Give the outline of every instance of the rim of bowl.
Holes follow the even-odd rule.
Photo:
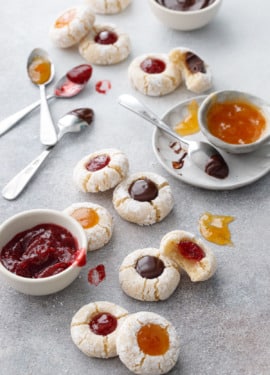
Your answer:
[[[196,10],[184,11],[170,9],[165,6],[161,5],[155,0],[149,0],[151,3],[161,10],[170,14],[175,14],[188,15],[192,14],[192,15],[204,13],[221,4],[222,0],[215,0],[213,3],[206,7],[201,9]]]
[[[49,214],[54,215],[58,217],[63,217],[70,222],[75,226],[82,236],[83,242],[85,246],[79,247],[79,250],[87,255],[87,239],[84,230],[80,224],[73,218],[69,215],[61,211],[50,209],[34,209],[30,210],[26,210],[12,216],[3,222],[0,226],[0,236],[1,232],[6,225],[8,225],[14,221],[26,216],[27,218],[33,214]],[[42,278],[30,278],[18,275],[6,269],[0,260],[0,267],[1,271],[9,277],[15,280],[20,280],[28,284],[40,284],[45,282],[48,280],[52,280],[57,279],[63,277],[67,273],[75,268],[80,267],[76,263],[76,259],[72,264],[60,273]],[[17,234],[21,232],[19,232],[12,235],[9,241]],[[28,228],[35,226],[35,223]],[[78,238],[75,238],[77,241],[79,244]],[[63,224],[62,227],[67,228]],[[73,233],[71,233],[73,237],[75,237]],[[55,224],[60,226],[62,224]],[[3,250],[1,246],[0,251]]]

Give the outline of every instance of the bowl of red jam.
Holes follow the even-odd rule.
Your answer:
[[[243,92],[232,90],[225,90],[212,93],[206,97],[199,107],[198,116],[199,125],[201,131],[210,142],[217,147],[232,154],[238,154],[252,152],[257,150],[265,143],[270,140],[270,105],[262,99],[253,95]]]
[[[65,288],[76,279],[86,262],[87,240],[85,233],[81,225],[74,219],[65,213],[49,209],[35,209],[19,213],[3,222],[0,228],[0,276],[4,281],[16,290],[23,293],[31,295],[46,295],[55,293]]]
[[[184,31],[192,30],[201,28],[208,24],[216,15],[221,5],[222,0],[148,0],[150,8],[153,13],[157,18],[161,22],[166,26],[173,29]]]

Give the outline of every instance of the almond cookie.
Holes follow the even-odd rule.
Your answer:
[[[90,192],[94,193],[108,190],[114,187],[127,176],[129,165],[126,155],[121,150],[110,148],[97,151],[82,158],[75,167],[73,173],[73,180],[79,189],[84,192]]]
[[[116,345],[116,338],[120,328],[128,313],[126,310],[116,304],[104,301],[99,301],[85,305],[77,311],[77,312],[73,317],[71,323],[71,336],[74,343],[83,353],[90,357],[105,358],[109,358],[117,356]]]
[[[196,239],[194,235],[188,232],[179,230],[175,230],[166,234],[161,240],[160,249],[162,254],[171,258],[179,265],[179,267],[185,271],[193,282],[208,280],[216,271],[216,259],[213,253],[200,239]]]
[[[155,53],[151,54],[144,54],[134,59],[131,63],[128,70],[128,76],[131,83],[139,92],[149,96],[163,96],[173,91],[181,84],[182,80],[181,71],[177,65],[171,62],[166,54],[160,54]]]
[[[101,206],[97,204],[90,202],[82,202],[78,203],[75,203],[66,208],[64,212],[76,219],[81,225],[85,231],[87,237],[88,243],[88,251],[91,251],[99,249],[109,242],[112,235],[113,221],[112,217],[108,210]]]
[[[124,292],[131,297],[143,301],[155,301],[164,300],[170,297],[178,285],[180,280],[180,274],[176,263],[169,258],[162,255],[159,249],[151,248],[147,248],[143,249],[139,249],[127,255],[120,266],[119,275],[119,282]]]
[[[171,62],[180,67],[182,71],[185,82],[187,89],[193,92],[198,94],[210,89],[212,85],[212,79],[209,67],[201,58],[192,51],[188,49],[184,48],[174,48],[169,54],[169,58]]]
[[[131,371],[137,374],[153,375],[164,374],[170,371],[175,365],[179,357],[180,347],[179,339],[176,331],[172,324],[163,317],[155,313],[142,311],[128,316],[120,327],[116,341],[117,351],[121,362]]]
[[[86,2],[92,9],[95,13],[104,14],[114,14],[122,12],[131,2],[131,0],[85,0],[85,4]]]
[[[171,189],[166,179],[157,174],[149,172],[139,172],[128,177],[116,187],[113,193],[113,204],[115,209],[122,218],[128,221],[141,225],[151,225],[164,219],[172,209],[174,203]]]
[[[82,40],[88,33],[91,29],[93,25],[95,20],[95,16],[92,11],[90,7],[86,6],[78,6],[76,7],[69,8],[59,15],[54,23],[51,27],[49,33],[51,39],[56,46],[62,48],[67,48],[72,46],[76,44]]]
[[[130,44],[130,40],[127,34],[121,31],[115,26],[110,24],[111,25],[95,25],[86,37],[80,42],[79,47],[79,51],[82,57],[88,62],[92,64],[103,65],[107,65],[116,64],[126,59],[130,52],[131,48]]]

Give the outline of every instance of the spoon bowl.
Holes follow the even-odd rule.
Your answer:
[[[54,66],[51,61],[47,52],[40,48],[35,48],[30,54],[27,61],[27,71],[29,77],[33,83],[39,86],[40,90],[41,105],[40,112],[40,140],[42,144],[49,146],[54,145],[57,141],[57,135],[55,127],[50,113],[48,104],[46,96],[45,86],[53,79],[54,75]]]
[[[182,138],[176,133],[154,113],[135,98],[135,97],[125,94],[118,97],[119,104],[135,113],[179,141],[181,145],[193,163],[211,177],[222,179],[228,177],[229,169],[222,155],[211,145],[209,143],[197,141],[190,141]]]

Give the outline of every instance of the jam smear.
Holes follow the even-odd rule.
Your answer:
[[[108,155],[104,154],[100,155],[99,155],[90,160],[88,164],[86,165],[86,169],[89,171],[94,172],[104,168],[109,164],[111,159],[110,158]]]
[[[203,249],[194,242],[187,240],[182,240],[184,241],[180,241],[178,245],[178,249],[181,255],[185,258],[191,260],[200,262],[198,261],[202,260],[205,256],[205,254],[203,250]]]
[[[233,220],[234,222],[234,217],[230,216],[216,215],[206,212],[201,216],[199,220],[199,224],[200,232],[204,238],[208,241],[222,246],[227,245],[232,245],[231,234],[228,226]]]
[[[82,91],[82,85],[76,84],[68,79],[67,77],[63,77],[58,83],[56,87],[55,86],[54,94],[59,97],[65,97],[67,98],[72,97],[76,95]]]
[[[82,252],[78,248],[77,240],[72,235],[69,231],[62,227],[54,224],[44,223],[46,224],[40,224],[32,228],[17,234],[2,248],[0,255],[1,262],[5,268],[18,275],[29,278],[39,278],[51,276],[61,272],[75,262]]]
[[[74,210],[71,215],[74,219],[78,221],[84,229],[92,228],[93,227],[98,224],[99,220],[99,216],[95,210],[91,208],[84,207],[80,207],[80,208]]]
[[[169,336],[167,330],[159,325],[150,323],[144,326],[138,331],[137,335],[137,339],[138,345],[142,352],[147,355],[156,356],[164,355],[168,351],[170,344],[169,340]]]
[[[149,74],[159,74],[165,71],[166,67],[166,65],[162,60],[153,58],[146,58],[140,65],[141,69],[145,72]]]
[[[70,9],[62,14],[56,21],[54,26],[57,28],[62,28],[68,26],[71,21],[76,17],[76,9]]]
[[[88,108],[80,108],[73,110],[68,113],[76,116],[87,123],[89,125],[93,122],[94,116],[94,112],[92,109]]]
[[[143,178],[135,181],[130,185],[129,190],[128,190],[131,197],[135,200],[143,202],[148,201],[150,202],[156,198],[158,194],[158,189],[154,182],[147,178]]]
[[[86,84],[88,82],[92,75],[92,66],[88,64],[82,64],[75,67],[68,71],[66,75],[68,79],[72,82],[77,84],[82,85]]]
[[[199,106],[197,101],[196,100],[192,100],[188,105],[187,109],[188,113],[186,117],[174,127],[174,131],[178,134],[182,136],[192,135],[200,131],[199,125],[198,118],[198,112]]]
[[[107,30],[103,30],[96,35],[94,39],[96,43],[100,44],[104,44],[107,45],[116,43],[116,42],[118,39],[118,35],[114,32]]]
[[[185,57],[185,61],[187,66],[191,73],[195,73],[194,74],[199,72],[202,73],[206,73],[205,65],[203,60],[192,52],[187,52]]]
[[[186,156],[188,155],[187,152],[183,152],[185,153],[176,161],[172,161],[172,165],[173,169],[181,169],[183,168]]]
[[[117,327],[118,321],[117,323],[117,318],[111,314],[107,312],[103,312],[94,316],[91,320],[89,324],[91,331],[97,335],[107,336],[108,335],[115,331]]]
[[[138,260],[135,267],[136,271],[144,278],[151,279],[159,277],[163,272],[165,267],[163,261],[158,258],[154,256],[144,256]]]
[[[210,157],[205,167],[205,172],[210,176],[217,178],[222,179],[226,178],[229,174],[229,168],[227,164],[223,158],[220,154],[215,154]]]
[[[202,9],[212,4],[216,0],[156,0],[157,3],[169,9],[179,11],[192,11]]]
[[[50,79],[51,73],[51,64],[49,60],[47,60],[40,56],[36,56],[31,63],[28,68],[28,73],[32,81],[36,84],[40,85],[45,83]]]
[[[88,282],[93,285],[97,286],[98,285],[106,278],[106,275],[105,266],[102,264],[99,265],[89,270],[88,275]]]
[[[111,87],[111,82],[108,80],[101,80],[96,83],[95,88],[96,92],[103,94],[105,94],[110,90],[112,86]]]

